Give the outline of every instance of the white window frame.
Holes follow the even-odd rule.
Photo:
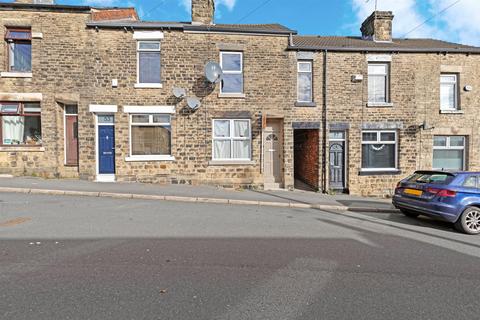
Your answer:
[[[313,102],[313,93],[314,95],[313,88],[313,61],[305,60],[301,60],[297,62],[297,102],[304,103],[309,103]],[[311,76],[311,84],[310,82],[311,88],[311,93],[310,100],[301,100],[300,97],[300,85],[299,76],[301,73],[310,74]],[[300,69],[300,65],[303,64],[308,64],[310,67],[310,71],[301,71]]]
[[[159,40],[137,40],[137,78],[136,80],[137,82],[135,86],[137,88],[162,88],[162,83],[161,72],[162,68],[161,59],[161,41]],[[160,82],[150,83],[141,83],[140,80],[140,52],[159,52],[160,54]],[[142,43],[158,43],[159,47],[158,49],[140,49],[140,44]]]
[[[220,54],[220,65],[224,74],[238,74],[242,75],[242,88],[240,92],[223,92],[223,86],[220,86],[220,94],[230,95],[234,95],[238,94],[239,95],[244,94],[245,88],[244,78],[244,74],[243,69],[244,71],[243,58],[243,52],[233,51],[221,51]],[[223,55],[225,54],[229,54],[240,55],[240,70],[238,71],[232,71],[224,70],[223,65]]]
[[[440,77],[440,110],[443,111],[455,111],[459,110],[459,106],[458,83],[458,78],[459,80],[458,74],[452,73],[442,73]],[[445,85],[453,85],[454,87],[454,106],[452,107],[446,107],[442,105],[442,99],[441,101],[442,91],[442,86]],[[453,77],[456,79],[453,81],[448,81],[443,78],[447,78],[445,77]]]
[[[172,156],[173,146],[173,135],[170,136],[170,147],[171,145],[170,155],[132,155],[132,126],[168,126],[172,129],[172,115],[167,113],[153,113],[149,114],[136,112],[138,113],[129,113],[129,157],[126,158],[126,161],[173,161],[176,159]],[[155,115],[169,116],[169,123],[153,123],[153,117]],[[133,122],[133,116],[149,116],[149,123],[137,123]]]
[[[362,155],[362,161],[361,165],[362,167],[361,171],[369,172],[384,171],[398,171],[398,132],[395,130],[362,130],[361,135]],[[370,145],[372,144],[376,145],[381,144],[391,144],[395,145],[395,167],[383,168],[363,168],[363,145]],[[363,133],[377,133],[377,141],[363,141]],[[396,136],[394,141],[381,141],[381,133],[392,133]]]
[[[462,169],[460,170],[466,170],[466,144],[467,140],[466,136],[461,136],[449,135],[451,136],[443,135],[435,135],[434,138],[433,142],[432,163],[432,167],[433,167],[433,163],[435,152],[435,150],[461,150],[463,151],[462,158]],[[463,138],[463,146],[451,146],[451,137],[459,137]],[[435,146],[435,138],[438,137],[445,137],[446,139],[446,145],[444,146]],[[435,170],[442,170],[443,168],[432,168]]]
[[[390,102],[390,71],[391,73],[390,66],[391,64],[388,62],[368,62],[368,73],[367,93],[368,97],[368,103],[373,105],[378,104],[389,104]],[[385,101],[380,102],[371,100],[370,94],[369,94],[368,90],[371,77],[378,77],[381,76],[385,77]],[[381,74],[371,73],[370,74],[369,67],[374,65],[379,66],[385,66],[386,68],[386,72]]]
[[[242,161],[251,161],[252,155],[252,136],[251,119],[212,119],[212,160],[215,161],[235,162]],[[215,146],[214,142],[217,140],[226,141],[230,141],[230,145],[231,155],[233,154],[233,141],[250,141],[249,154],[249,158],[215,158]],[[234,121],[248,121],[249,133],[249,137],[234,137]],[[229,121],[229,125],[230,131],[229,137],[215,137],[215,121]]]

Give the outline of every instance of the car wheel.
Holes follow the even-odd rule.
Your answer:
[[[408,210],[404,209],[400,209],[400,210],[405,216],[413,218],[417,218],[420,214],[413,211]]]
[[[465,210],[459,218],[455,224],[456,229],[467,234],[475,235],[476,234],[480,234],[480,208],[474,207],[470,207]]]

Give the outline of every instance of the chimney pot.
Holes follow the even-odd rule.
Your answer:
[[[362,23],[361,30],[363,39],[367,39],[380,42],[391,42],[393,38],[392,37],[392,24],[394,16],[391,11],[375,11]]]

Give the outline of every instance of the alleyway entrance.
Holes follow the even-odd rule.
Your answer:
[[[294,130],[294,179],[299,182],[295,184],[300,185],[304,184],[316,191],[319,187],[319,130],[315,129],[300,129],[298,130]]]

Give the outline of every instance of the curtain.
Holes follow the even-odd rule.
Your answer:
[[[250,140],[243,140],[241,141],[234,141],[233,144],[234,145],[233,150],[233,158],[236,159],[250,159]]]
[[[217,137],[230,137],[230,121],[226,120],[215,120],[214,123],[214,136]]]
[[[377,102],[379,103],[386,102],[386,77],[384,76],[373,75],[369,75],[368,87],[368,91],[369,101],[372,102]]]
[[[396,145],[392,144],[362,144],[362,168],[367,169],[374,169],[378,168],[382,169],[389,168],[396,168],[395,159],[395,151]]]
[[[231,141],[229,140],[214,140],[214,159],[230,159],[231,157]]]
[[[463,170],[463,156],[464,150],[434,150],[433,164],[433,168],[440,169],[459,170]]]
[[[29,43],[14,43],[13,45],[12,43],[13,49],[13,67],[14,71],[20,71],[24,72],[27,71],[31,71],[31,44]]]
[[[249,121],[244,121],[238,120],[240,121],[234,121],[234,137],[238,138],[241,137],[249,137]]]
[[[171,155],[171,134],[170,127],[156,126],[132,126],[132,155]]]
[[[161,81],[160,52],[139,52],[139,83],[160,83]]]
[[[3,144],[22,144],[24,143],[23,139],[24,135],[24,117],[20,116],[2,116],[2,124]]]
[[[442,84],[441,87],[441,105],[442,109],[454,109],[455,107],[455,101],[454,103],[455,95],[455,85],[453,84]]]

